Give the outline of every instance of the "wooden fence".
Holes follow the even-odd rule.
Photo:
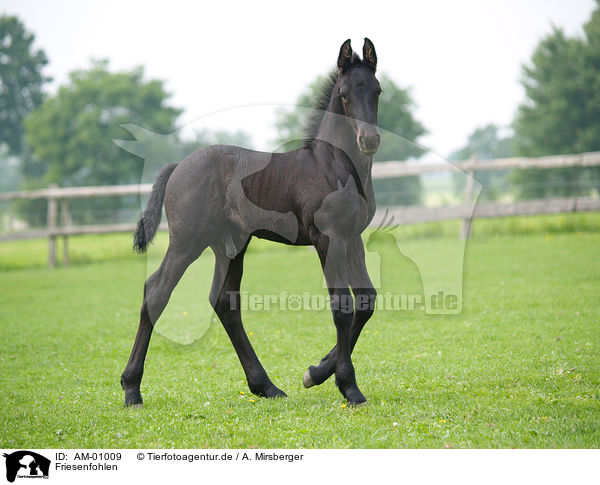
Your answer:
[[[535,168],[547,169],[551,168],[600,166],[600,152],[530,158],[511,158],[488,161],[479,161],[475,158],[463,162],[426,164],[422,163],[386,162],[374,164],[372,172],[374,179],[421,175],[434,172],[463,172],[468,176],[465,191],[465,199],[463,204],[431,207],[415,206],[386,208],[396,224],[405,224],[453,219],[463,219],[461,237],[468,237],[471,219],[512,216],[600,210],[600,199],[587,197],[549,198],[508,203],[496,202],[482,202],[473,207],[474,173],[479,171],[524,169]],[[131,232],[135,229],[135,223],[95,225],[72,225],[69,210],[69,199],[110,196],[141,195],[150,193],[153,184],[59,188],[55,186],[37,190],[0,193],[0,201],[19,199],[47,199],[47,227],[41,230],[7,233],[0,233],[0,241],[48,237],[49,267],[56,267],[56,237],[63,237],[63,264],[68,264],[68,237],[74,235]],[[59,203],[61,207],[61,222],[57,220]],[[161,229],[167,228],[163,222]],[[382,220],[376,216],[375,221]]]

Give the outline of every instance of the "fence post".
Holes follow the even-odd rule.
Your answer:
[[[68,208],[68,199],[61,199],[61,220],[63,229],[71,225],[71,220]],[[68,235],[65,234],[63,237],[63,265],[66,266],[69,264],[68,243]]]
[[[48,263],[50,268],[55,268],[56,264],[56,237],[53,232],[56,228],[57,216],[57,200],[50,194],[47,199],[48,200],[47,215],[47,227],[49,235],[48,246],[49,255],[48,256]],[[49,189],[58,187],[58,184],[49,184]]]
[[[467,209],[471,205],[473,197],[474,174],[474,170],[470,169],[467,172],[465,192],[465,200],[464,204]],[[462,239],[467,239],[470,237],[471,229],[471,221],[473,214],[471,213],[470,217],[465,217],[462,222],[461,235]],[[478,154],[473,154],[469,160],[470,163],[477,163],[478,159]]]

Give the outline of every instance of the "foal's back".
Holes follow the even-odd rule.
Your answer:
[[[357,194],[364,198],[364,192],[353,165],[347,156],[340,150],[322,141],[315,141],[302,148],[284,153],[259,152],[231,145],[215,145],[202,148],[189,156],[178,165],[168,182],[165,198],[165,207],[170,229],[190,231],[190,223],[200,229],[205,236],[210,233],[216,237],[223,229],[270,238],[269,233],[274,232],[285,238],[281,242],[296,244],[310,244],[309,226],[313,223],[314,215],[327,196],[339,189],[339,181],[347,181],[352,178]]]

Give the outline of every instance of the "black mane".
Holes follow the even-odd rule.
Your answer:
[[[312,104],[310,113],[308,115],[303,128],[304,140],[304,145],[307,146],[315,140],[320,126],[325,113],[328,109],[334,89],[339,77],[339,70],[336,68],[329,72],[325,79],[319,87],[317,96]],[[350,67],[365,65],[357,54],[353,53]]]
[[[308,145],[315,140],[325,112],[328,108],[330,103],[331,97],[339,76],[337,68],[329,72],[329,73],[318,89],[318,93],[312,104],[311,109],[307,117],[303,128],[304,140],[304,146]]]

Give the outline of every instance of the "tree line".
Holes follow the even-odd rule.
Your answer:
[[[516,156],[535,157],[547,155],[600,151],[600,1],[596,0],[596,7],[583,27],[583,35],[579,37],[568,37],[561,28],[554,27],[549,35],[540,40],[529,62],[522,67],[521,83],[525,92],[525,99],[518,108],[511,127],[512,133],[501,135],[502,130],[492,124],[475,130],[470,137],[466,146],[452,154],[451,159],[464,160],[477,153],[480,160]],[[594,191],[600,191],[600,168],[594,167],[585,169],[570,167],[554,169],[532,169],[509,172],[483,172],[474,176],[483,184],[483,196],[489,199],[496,198],[512,187],[517,198],[526,199],[554,196],[586,195]]]

